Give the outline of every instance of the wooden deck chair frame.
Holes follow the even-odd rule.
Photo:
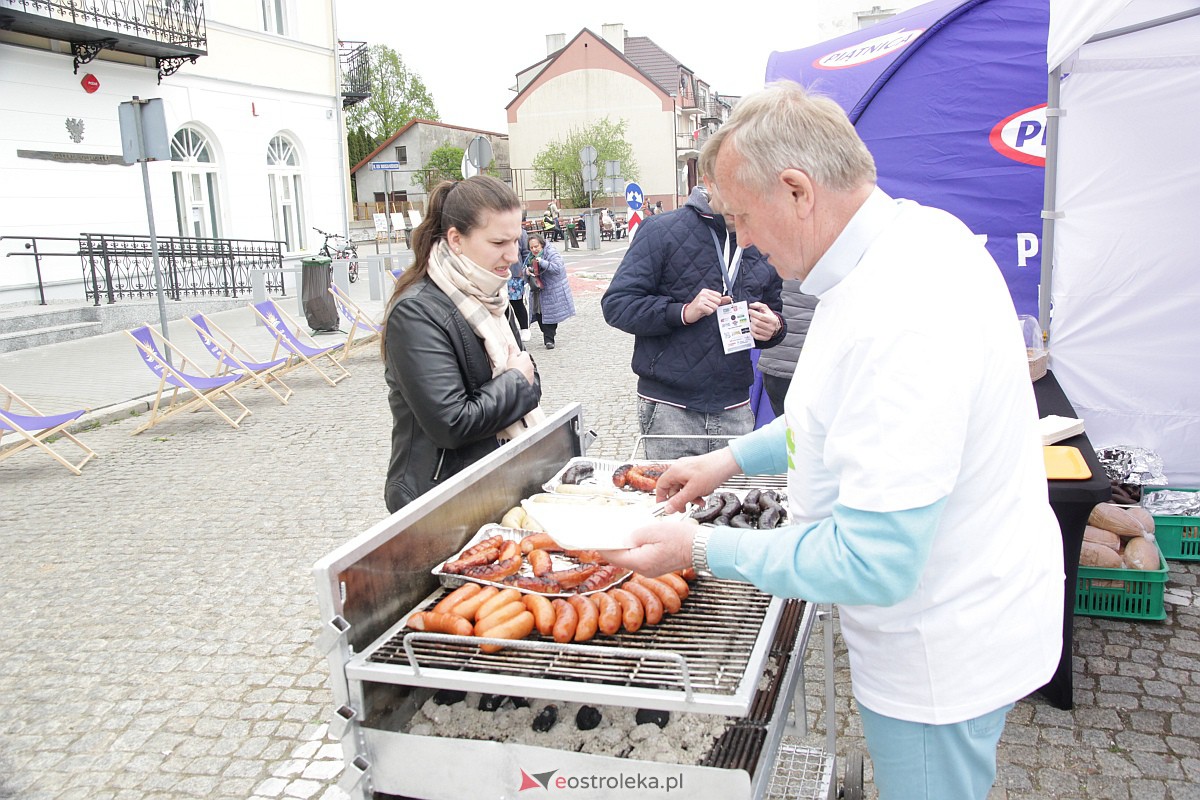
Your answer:
[[[284,406],[295,392],[280,378],[279,372],[286,367],[287,359],[281,358],[263,362],[257,361],[252,354],[204,313],[197,313],[188,318],[206,348],[218,360],[218,368],[214,374],[218,376],[236,371],[247,374],[255,384],[273,395]],[[283,395],[273,387],[274,382],[283,390]],[[225,340],[224,345],[217,337]]]
[[[239,429],[239,423],[252,412],[234,396],[233,389],[251,380],[250,375],[238,374],[211,376],[206,373],[180,350],[148,324],[124,332],[135,345],[142,360],[152,372],[159,376],[159,384],[150,412],[150,419],[131,433],[136,435],[157,425],[178,413],[207,407],[235,429]],[[217,406],[215,401],[223,397],[228,398],[240,410],[234,418]],[[169,385],[171,389],[166,408],[162,408],[163,395]],[[159,346],[171,354],[172,362],[168,362],[160,351]],[[136,334],[146,331],[145,342]]]
[[[249,305],[253,311],[266,327],[268,333],[274,338],[276,343],[269,359],[273,360],[285,353],[289,360],[282,371],[286,373],[303,364],[316,371],[331,387],[351,375],[337,356],[338,352],[344,349],[344,342],[328,347],[319,346],[274,300]],[[327,359],[338,371],[333,377],[316,363],[321,359]]]
[[[65,429],[90,409],[86,408],[55,415],[45,415],[14,392],[0,384],[0,393],[3,397],[3,403],[0,409],[0,462],[30,446],[41,450],[76,475],[81,475],[81,468],[98,454]],[[81,461],[74,463],[55,450],[49,440],[58,435],[83,450],[84,456]],[[3,439],[14,434],[19,440],[10,445],[4,444]],[[19,411],[14,408],[14,403],[23,410]]]
[[[350,324],[350,330],[343,349],[343,359],[348,356],[353,346],[367,343],[380,337],[383,329],[382,325],[376,324],[337,284],[331,283],[328,290],[332,296],[341,316],[348,320]],[[366,334],[361,337],[357,336],[361,330]]]

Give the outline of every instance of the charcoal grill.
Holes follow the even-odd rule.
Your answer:
[[[502,448],[318,561],[314,568],[323,623],[319,644],[327,651],[335,709],[329,731],[341,739],[346,763],[340,787],[359,800],[390,795],[437,800],[457,800],[465,796],[517,797],[524,779],[549,772],[573,781],[571,798],[610,798],[616,788],[638,788],[630,797],[665,797],[672,780],[690,797],[726,800],[831,796],[832,755],[782,743],[784,734],[796,731],[789,717],[797,702],[796,721],[803,725],[802,655],[817,612],[811,604],[766,596],[745,583],[699,579],[681,611],[652,627],[583,644],[558,644],[535,639],[507,643],[500,653],[482,654],[477,639],[404,630],[407,614],[430,607],[447,592],[429,571],[462,545],[479,529],[534,492],[570,458],[583,455],[583,423],[578,404],[566,407],[509,446]],[[440,688],[548,699],[720,715],[727,725],[698,764],[665,764],[530,745],[414,734],[403,732],[426,700]],[[658,779],[659,792],[628,781]],[[533,800],[533,791],[518,796]]]

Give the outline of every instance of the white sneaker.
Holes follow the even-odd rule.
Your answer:
[[[520,333],[522,342],[530,342],[530,331],[527,329],[523,329]]]

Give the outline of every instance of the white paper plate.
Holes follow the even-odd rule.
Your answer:
[[[624,549],[633,546],[632,534],[634,530],[657,520],[658,507],[650,504],[621,502],[601,497],[551,495],[552,499],[541,496],[523,500],[522,504],[526,511],[558,543],[566,549]]]

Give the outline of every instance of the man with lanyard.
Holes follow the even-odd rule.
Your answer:
[[[700,575],[746,581],[773,595],[837,604],[857,708],[881,800],[986,800],[995,778],[997,745],[1012,704],[1046,684],[1057,668],[1062,647],[1063,567],[1060,531],[1048,498],[1036,405],[1014,307],[1000,270],[972,231],[947,212],[890,197],[877,186],[874,160],[838,104],[783,81],[742,99],[701,153],[701,170],[713,176],[744,241],[757,245],[783,275],[820,300],[784,402],[784,416],[719,451],[675,462],[657,481],[657,495],[675,512],[738,475],[788,474],[789,525],[768,531],[699,526],[675,519],[634,530],[635,548],[601,554],[615,564],[653,576],[692,565]]]
[[[638,376],[638,410],[641,433],[647,437],[643,450],[648,459],[662,460],[709,452],[724,446],[728,437],[750,432],[755,424],[748,393],[754,380],[750,349],[772,347],[787,333],[781,313],[781,279],[757,249],[739,247],[730,219],[721,215],[719,199],[697,185],[682,208],[644,219],[601,302],[607,324],[635,335],[632,369]]]

